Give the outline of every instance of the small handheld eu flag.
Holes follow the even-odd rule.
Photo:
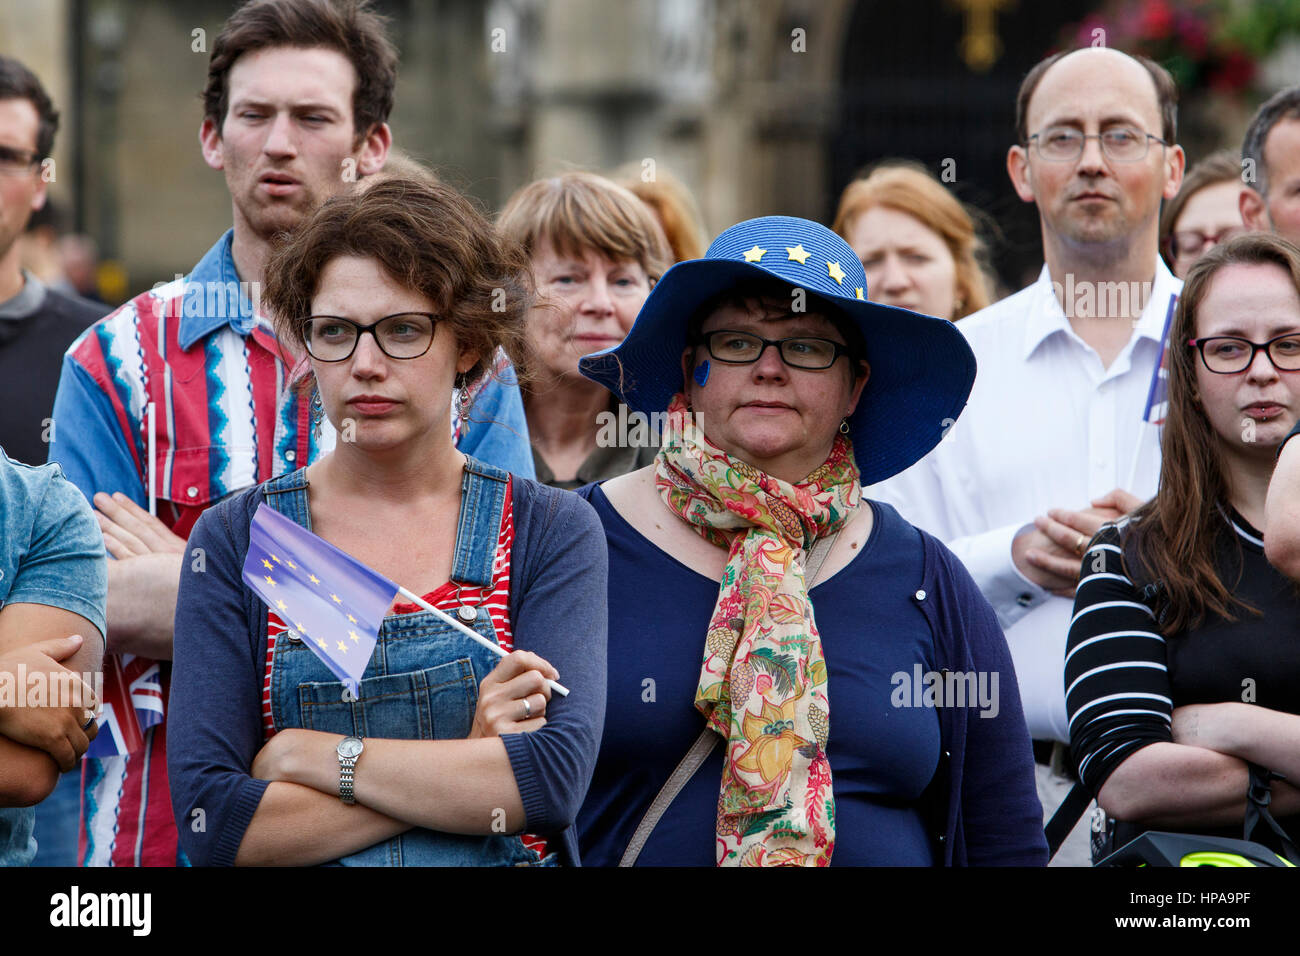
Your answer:
[[[355,696],[359,696],[359,683],[373,651],[384,617],[398,594],[431,612],[469,638],[504,658],[507,653],[499,644],[489,641],[468,627],[263,503],[255,514],[250,527],[250,544],[242,571],[243,581],[310,647]],[[565,696],[569,691],[551,680],[552,689]]]

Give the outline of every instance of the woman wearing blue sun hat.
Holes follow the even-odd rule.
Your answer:
[[[975,360],[962,335],[947,321],[866,301],[866,277],[851,247],[829,230],[805,219],[766,217],[737,224],[717,238],[702,259],[682,262],[663,275],[622,345],[581,359],[581,370],[663,428],[661,450],[652,466],[581,490],[602,519],[609,551],[609,674],[604,733],[593,780],[577,824],[585,865],[1041,865],[1047,860],[1031,753],[1010,656],[993,612],[957,559],[938,540],[906,523],[891,506],[863,498],[862,488],[906,469],[933,448],[960,414],[975,378]]]

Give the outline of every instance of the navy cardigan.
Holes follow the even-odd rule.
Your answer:
[[[250,777],[250,765],[263,744],[262,697],[266,650],[266,608],[241,579],[252,516],[265,498],[259,485],[231,497],[204,512],[192,532],[182,573],[174,627],[174,658],[168,713],[168,767],[173,807],[183,850],[195,865],[231,865],[268,782]],[[552,700],[546,726],[536,732],[503,736],[526,815],[526,831],[559,838],[564,863],[578,865],[577,837],[572,825],[590,783],[606,707],[607,557],[602,527],[591,506],[575,495],[514,476],[512,497],[514,530],[509,607],[515,646],[538,654],[555,665],[571,696]],[[193,808],[204,810],[204,825],[198,833],[189,825]]]

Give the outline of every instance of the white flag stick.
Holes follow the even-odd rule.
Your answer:
[[[398,586],[398,593],[413,603],[434,614],[474,641],[501,657],[507,656],[507,651],[499,645],[488,640],[478,633],[444,612],[435,607],[404,587]],[[547,683],[553,691],[563,696],[568,696],[569,692],[567,688],[555,681],[547,679]]]
[[[146,407],[147,435],[147,465],[148,487],[148,509],[151,516],[156,516],[157,512],[156,499],[155,428],[155,402],[149,402]]]
[[[1137,477],[1139,463],[1143,456],[1142,454],[1148,429],[1160,426],[1153,426],[1150,422],[1143,421],[1138,428],[1138,437],[1132,458],[1126,485],[1122,486],[1124,490],[1136,495],[1134,488]]]

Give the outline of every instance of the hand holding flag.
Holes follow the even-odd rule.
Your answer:
[[[468,637],[502,657],[508,654],[504,649],[357,560],[263,503],[255,513],[250,529],[250,543],[242,573],[243,581],[292,629],[297,631],[305,642],[354,695],[375,646],[383,620],[395,597],[399,594],[440,618]],[[567,690],[556,682],[548,681],[554,691],[567,697]]]

